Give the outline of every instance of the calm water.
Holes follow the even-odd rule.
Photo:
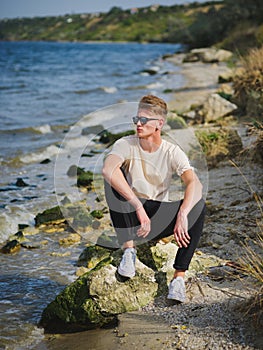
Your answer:
[[[126,101],[130,103],[137,101],[144,94],[151,92],[167,99],[167,95],[163,94],[163,89],[180,87],[184,79],[178,74],[166,74],[171,71],[178,72],[178,68],[162,60],[162,55],[174,52],[179,49],[179,45],[163,44],[105,44],[21,42],[17,43],[0,42],[0,69],[1,73],[0,88],[0,160],[1,168],[0,191],[1,202],[0,207],[0,242],[4,242],[11,234],[17,232],[18,223],[33,224],[35,214],[57,203],[54,188],[54,161],[64,136],[68,135],[67,144],[76,151],[88,142],[72,126],[77,124],[80,128],[85,127],[85,115],[90,115],[86,124],[97,122],[105,121],[110,116],[104,113],[104,118],[100,119],[95,111]],[[11,256],[0,254],[1,269],[0,286],[1,330],[0,349],[36,349],[43,336],[43,330],[36,327],[43,309],[65,285],[74,279],[75,263],[83,247],[77,246],[72,248],[69,257],[58,243],[58,236],[47,234],[32,239],[37,241],[46,240],[47,244],[41,249],[28,250],[23,249],[17,254]],[[25,187],[16,187],[16,178],[21,178],[29,185]],[[152,68],[158,72],[154,76],[142,71]],[[40,164],[45,159],[51,160],[46,164]],[[60,252],[60,257],[51,253]]]

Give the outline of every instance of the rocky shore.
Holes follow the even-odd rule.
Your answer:
[[[183,119],[197,131],[217,133],[217,141],[221,136],[222,129],[230,142],[217,145],[217,153],[208,153],[207,163],[208,167],[207,215],[203,235],[186,278],[188,300],[185,304],[175,305],[168,304],[166,299],[167,285],[172,273],[171,262],[177,248],[172,239],[150,246],[151,255],[143,251],[138,254],[138,273],[134,281],[116,281],[115,268],[118,264],[119,252],[114,245],[114,240],[99,245],[103,251],[90,254],[93,247],[87,245],[80,256],[76,270],[78,285],[89,284],[89,291],[76,292],[76,284],[66,291],[71,299],[67,299],[69,314],[72,301],[90,298],[97,303],[90,304],[93,308],[100,307],[109,323],[103,319],[91,320],[91,330],[80,332],[80,323],[76,321],[76,314],[86,322],[86,314],[78,314],[80,307],[73,316],[70,330],[78,333],[61,334],[59,324],[65,315],[58,319],[57,307],[66,300],[63,292],[43,312],[41,324],[48,332],[45,340],[39,345],[38,349],[72,349],[78,345],[78,349],[86,349],[88,343],[90,349],[195,349],[236,349],[262,349],[263,339],[260,330],[262,320],[255,316],[254,310],[248,307],[252,303],[257,287],[253,278],[245,274],[240,267],[242,259],[246,259],[245,243],[255,241],[262,217],[255,195],[262,196],[262,164],[254,156],[254,145],[255,137],[249,133],[249,124],[235,117],[236,106],[220,96],[219,92],[226,94],[231,93],[231,72],[223,59],[207,57],[213,53],[206,50],[206,54],[194,51],[188,58],[184,53],[165,58],[181,67],[180,71],[185,77],[185,86],[179,90],[168,92],[171,99],[169,106],[171,113],[167,124],[171,127],[172,121]],[[25,243],[20,239],[38,232],[62,232],[59,243],[70,250],[71,245],[82,242],[84,232],[94,236],[93,240],[99,239],[103,233],[107,232],[107,237],[114,237],[103,195],[102,179],[98,176],[96,180],[96,208],[91,213],[84,210],[84,203],[70,204],[65,196],[62,213],[60,206],[38,214],[35,220],[35,227],[23,227],[2,249],[2,253],[13,253],[22,248],[31,249],[39,248],[47,243]],[[87,196],[94,202],[91,174],[72,167],[69,176],[78,176],[78,186],[87,190]],[[102,288],[109,287],[103,297],[99,291],[100,282]],[[97,330],[93,325],[102,326],[108,325],[112,328]],[[112,287],[120,298],[110,298],[108,294],[113,294]],[[128,301],[123,296],[135,295],[134,299]],[[154,266],[146,259],[152,255]],[[80,228],[77,233],[71,226]],[[106,135],[109,144],[111,135]],[[104,269],[104,275],[98,275]],[[260,248],[255,245],[255,251]],[[105,147],[106,142],[100,146]]]

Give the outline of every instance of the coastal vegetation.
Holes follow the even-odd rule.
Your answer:
[[[128,41],[151,42],[168,42],[181,43],[193,47],[199,47],[215,45],[233,50],[246,51],[248,47],[259,47],[263,42],[263,3],[258,0],[253,0],[249,2],[242,0],[226,0],[222,1],[214,1],[203,3],[194,2],[186,5],[163,6],[159,5],[124,10],[116,6],[106,13],[69,14],[62,16],[7,19],[0,20],[0,40],[7,40],[16,41],[20,40],[69,41]]]

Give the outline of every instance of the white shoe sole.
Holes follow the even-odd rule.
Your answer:
[[[177,301],[183,303],[185,302],[185,298],[180,298],[174,295],[170,294],[168,294],[167,299]]]

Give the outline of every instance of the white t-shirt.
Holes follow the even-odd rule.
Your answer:
[[[132,135],[117,140],[109,153],[117,155],[123,160],[123,168],[126,175],[127,181],[134,192],[139,198],[143,198],[161,201],[169,201],[169,188],[173,174],[176,173],[180,176],[187,170],[192,169],[192,168],[186,155],[179,146],[164,140],[155,152],[150,152],[144,151],[140,145],[138,136]]]

